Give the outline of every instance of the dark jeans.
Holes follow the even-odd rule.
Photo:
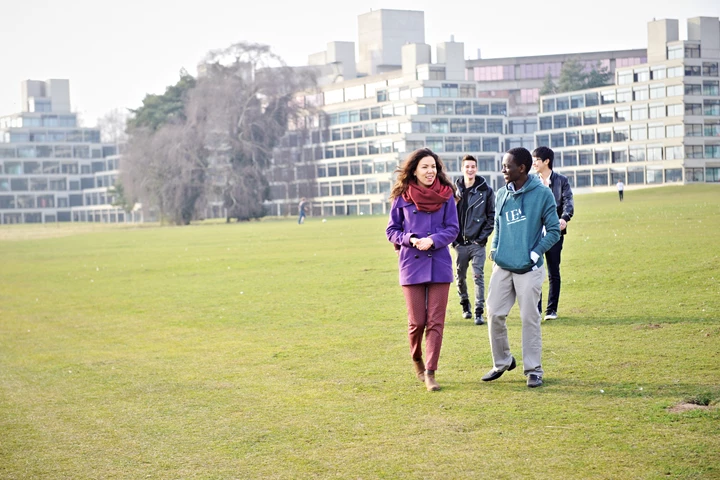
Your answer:
[[[549,286],[548,297],[548,302],[546,312],[557,312],[559,300],[561,285],[560,265],[561,261],[561,252],[563,247],[564,237],[561,235],[560,239],[545,254],[545,261],[548,274]],[[538,310],[542,313],[542,296],[538,305]]]

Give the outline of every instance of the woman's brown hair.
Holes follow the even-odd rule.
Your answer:
[[[411,153],[405,160],[395,171],[397,177],[389,196],[390,200],[400,197],[407,190],[409,182],[414,180],[414,173],[420,161],[424,158],[428,156],[432,157],[435,161],[437,170],[437,175],[436,179],[441,182],[441,184],[449,186],[455,194],[455,187],[446,174],[444,165],[440,158],[434,152],[427,148],[421,148]]]

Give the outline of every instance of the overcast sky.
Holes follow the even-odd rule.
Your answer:
[[[20,82],[25,79],[65,78],[70,80],[72,108],[81,113],[85,126],[94,126],[99,117],[116,108],[138,108],[146,93],[163,93],[166,86],[176,83],[181,67],[195,76],[197,64],[209,50],[223,48],[241,40],[269,44],[289,65],[305,65],[309,54],[323,51],[329,41],[357,41],[357,15],[381,8],[419,10],[425,13],[426,44],[433,46],[454,36],[456,42],[464,42],[466,58],[476,58],[480,48],[483,58],[646,48],[646,24],[653,19],[672,18],[680,20],[680,38],[686,39],[685,19],[698,16],[720,17],[720,0],[536,0],[473,1],[465,0],[395,0],[356,2],[321,0],[292,1],[164,0],[0,0],[0,116],[20,111]]]

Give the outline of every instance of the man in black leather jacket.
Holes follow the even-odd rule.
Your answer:
[[[573,193],[566,177],[553,171],[554,151],[548,147],[542,146],[535,149],[532,154],[533,158],[533,167],[545,185],[551,189],[556,202],[558,216],[560,220],[560,227],[561,233],[560,240],[549,250],[545,254],[549,282],[548,301],[545,316],[545,320],[557,319],[557,315],[561,284],[560,266],[564,237],[567,231],[567,225],[574,213]],[[537,308],[542,312],[542,297]]]
[[[475,287],[475,325],[481,325],[485,323],[483,318],[484,308],[484,279],[485,245],[494,227],[495,205],[495,198],[493,190],[482,176],[477,176],[477,160],[471,155],[466,155],[462,161],[463,178],[457,179],[456,184],[460,198],[457,207],[460,232],[453,245],[456,250],[456,281],[464,318],[468,319],[472,318],[472,308],[468,294],[467,285],[467,274],[468,264],[472,262]]]

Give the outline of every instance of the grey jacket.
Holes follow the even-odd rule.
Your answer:
[[[481,245],[485,245],[494,228],[495,204],[495,196],[493,190],[482,176],[477,175],[473,186],[469,188],[467,206],[462,212],[462,201],[458,202],[457,206],[459,219],[462,227],[453,246],[474,243]],[[465,192],[464,178],[460,177],[456,182],[458,193],[461,197]]]

